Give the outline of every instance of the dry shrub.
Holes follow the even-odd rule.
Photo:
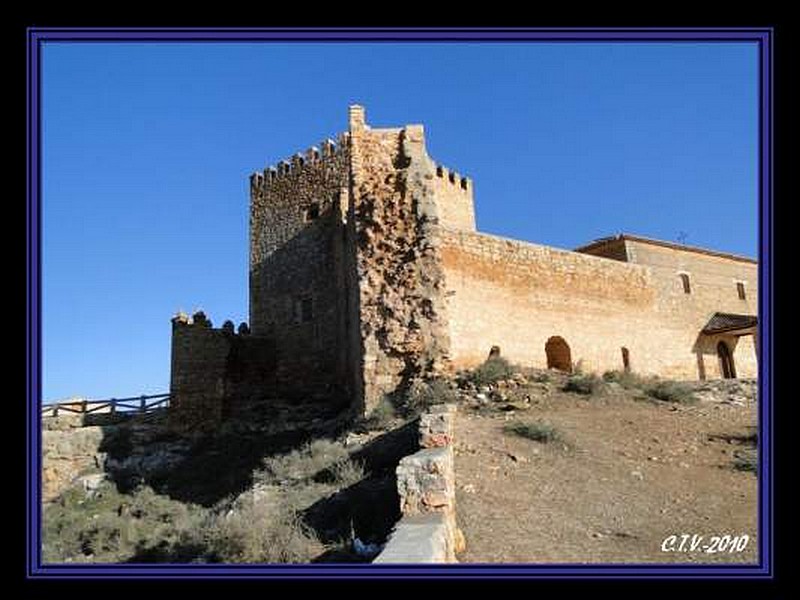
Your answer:
[[[325,549],[312,530],[304,524],[295,512],[286,507],[276,507],[265,502],[249,501],[235,511],[212,513],[196,535],[212,561],[230,563],[308,563]]]
[[[413,416],[420,414],[432,406],[440,404],[451,403],[458,401],[458,395],[447,380],[443,378],[435,378],[427,381],[417,380],[412,383],[408,391],[406,405],[408,413]]]
[[[507,360],[499,356],[495,356],[488,359],[481,365],[466,374],[466,379],[477,386],[493,384],[501,380],[507,379],[514,375],[518,369]]]
[[[567,392],[572,392],[584,395],[591,395],[597,393],[602,389],[603,381],[597,375],[593,374],[583,374],[570,376],[565,383],[562,389]]]
[[[319,439],[306,444],[301,448],[282,455],[268,457],[263,460],[263,470],[254,474],[254,478],[258,481],[270,483],[275,482],[282,482],[301,481],[312,477],[317,473],[349,458],[349,454],[345,447],[340,443],[325,439]]]
[[[553,426],[541,421],[534,423],[528,423],[517,421],[508,424],[504,427],[504,431],[529,439],[545,443],[556,441],[563,441],[563,436],[559,430]]]

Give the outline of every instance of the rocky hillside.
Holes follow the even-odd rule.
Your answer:
[[[614,397],[641,407],[643,399],[667,411],[682,411],[691,406],[752,406],[756,392],[755,381],[674,382],[640,378],[627,373],[585,374],[518,368],[495,358],[476,369],[451,378],[413,381],[401,398],[386,398],[366,419],[348,420],[345,416],[294,406],[253,406],[250,413],[228,422],[211,435],[183,437],[167,429],[163,416],[131,417],[101,424],[84,424],[77,414],[43,419],[44,556],[46,562],[267,562],[366,561],[372,557],[356,549],[379,548],[399,516],[395,469],[400,458],[417,451],[415,416],[432,404],[456,402],[464,415],[497,415],[504,420],[594,398],[592,409]],[[458,438],[469,446],[471,437],[490,441],[504,432],[483,433],[478,419],[475,431]],[[485,456],[471,465],[480,472],[491,460]],[[576,404],[576,419],[588,411]],[[742,460],[744,466],[755,464],[751,456]],[[457,459],[455,476],[461,477]]]
[[[290,418],[268,415],[254,407],[252,417],[230,422],[211,435],[184,438],[168,430],[162,418],[130,418],[103,425],[83,425],[77,415],[45,419],[43,432],[45,489],[43,519],[44,562],[265,562],[364,561],[370,558],[353,550],[384,540],[398,516],[394,468],[401,457],[415,450],[416,437],[405,421],[391,416],[347,424],[337,415],[306,414],[299,407]]]

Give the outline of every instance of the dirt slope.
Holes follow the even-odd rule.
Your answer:
[[[462,562],[544,563],[757,563],[757,478],[754,472],[734,469],[735,456],[755,446],[756,401],[703,401],[691,406],[645,400],[628,390],[613,388],[600,395],[585,396],[555,390],[533,399],[529,409],[505,412],[493,406],[462,404],[456,424],[456,463],[458,518],[467,540],[467,550],[458,558]],[[541,443],[503,431],[508,421],[534,423],[541,419],[563,433],[565,442]],[[749,535],[745,551],[708,553],[701,550],[712,542],[711,535]],[[662,552],[662,542],[672,534],[704,535],[698,550],[687,552]]]

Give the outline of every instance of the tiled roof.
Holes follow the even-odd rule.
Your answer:
[[[576,252],[583,252],[619,240],[626,240],[665,247],[682,251],[691,252],[720,257],[747,263],[757,264],[756,260],[751,258],[730,253],[672,242],[623,233],[602,238],[575,249]]]
[[[751,328],[756,326],[758,321],[756,316],[725,313],[715,313],[703,329],[703,333],[709,334],[735,330]]]

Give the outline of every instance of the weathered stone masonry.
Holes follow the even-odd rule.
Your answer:
[[[408,126],[401,130],[371,130],[363,123],[363,111],[357,108],[351,114],[353,201],[356,227],[359,292],[363,395],[367,412],[384,394],[392,393],[417,375],[446,370],[449,350],[444,303],[443,273],[435,235],[439,217],[434,190],[436,166],[426,155],[422,126]]]
[[[345,225],[349,180],[349,136],[342,134],[336,142],[325,140],[319,149],[315,147],[251,177],[250,246],[250,322],[253,335],[274,340],[278,357],[276,378],[282,395],[310,399],[346,394],[346,333],[351,315],[347,305],[345,256],[347,244]]]
[[[377,129],[367,125],[363,107],[351,106],[348,132],[251,176],[250,247],[250,333],[247,338],[180,322],[173,327],[173,405],[179,412],[201,406],[216,418],[246,398],[276,398],[347,405],[357,413],[369,412],[383,397],[402,390],[414,377],[476,366],[497,345],[506,358],[525,365],[571,369],[579,361],[587,370],[630,369],[641,373],[688,379],[721,377],[733,368],[739,377],[757,376],[757,265],[752,259],[627,235],[601,240],[572,252],[476,232],[472,181],[434,161],[427,155],[422,125]],[[723,350],[732,356],[724,367]]]
[[[234,332],[232,322],[215,329],[202,313],[196,313],[192,319],[182,316],[173,318],[171,370],[171,395],[170,420],[175,428],[187,430],[204,429],[245,408],[252,402],[268,396],[263,391],[277,388],[275,343],[271,338],[251,336],[246,326],[239,327],[239,333]]]

